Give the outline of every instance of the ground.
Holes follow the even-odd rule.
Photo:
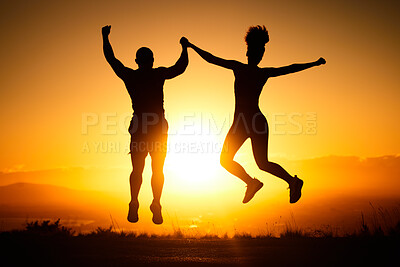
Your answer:
[[[94,235],[78,236],[49,236],[9,233],[0,234],[1,256],[1,266],[20,266],[28,264],[34,266],[209,266],[353,266],[371,265],[378,266],[398,266],[400,254],[400,244],[398,236],[362,237],[326,237],[318,238],[314,237],[274,238],[269,237],[261,238],[212,238],[154,237],[109,236]]]

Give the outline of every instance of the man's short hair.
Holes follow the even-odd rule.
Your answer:
[[[138,63],[143,64],[153,62],[154,58],[153,56],[153,52],[149,48],[145,47],[142,47],[138,49],[136,53],[136,59]]]
[[[254,46],[252,45],[260,46],[262,45],[263,46],[267,43],[269,42],[269,36],[268,31],[267,31],[265,26],[262,26],[259,25],[255,26],[251,26],[247,32],[245,38],[246,44],[249,46]]]

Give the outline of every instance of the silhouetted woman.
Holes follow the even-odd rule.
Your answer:
[[[233,123],[225,139],[220,159],[221,165],[228,171],[242,180],[247,184],[247,189],[242,203],[247,203],[252,199],[256,192],[262,188],[263,183],[256,179],[249,176],[241,165],[233,160],[236,153],[248,137],[251,140],[254,158],[259,168],[284,180],[288,183],[290,191],[290,203],[296,203],[300,198],[303,181],[296,176],[292,176],[283,168],[279,165],[268,160],[268,139],[269,133],[267,121],[265,117],[261,112],[259,106],[259,97],[264,85],[269,78],[296,72],[326,63],[323,57],[314,62],[299,64],[294,64],[278,68],[260,68],[258,65],[263,57],[265,50],[265,45],[269,40],[268,32],[264,26],[257,26],[249,28],[245,38],[247,45],[247,53],[248,63],[246,64],[233,60],[226,60],[215,56],[207,52],[188,42],[187,46],[193,49],[205,60],[210,63],[229,69],[233,70],[235,78],[234,88],[235,96],[235,110]]]

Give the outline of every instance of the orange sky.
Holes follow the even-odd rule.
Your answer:
[[[222,57],[245,61],[244,33],[249,25],[264,24],[269,28],[271,40],[261,66],[277,66],[298,62],[312,61],[323,55],[328,61],[327,66],[268,81],[260,100],[261,109],[267,114],[317,112],[318,134],[313,136],[299,135],[271,135],[270,153],[295,158],[309,158],[333,154],[339,155],[376,156],[399,153],[400,143],[398,138],[399,124],[395,122],[400,112],[396,105],[400,95],[398,88],[399,81],[398,20],[393,3],[366,1],[361,5],[338,1],[323,4],[318,1],[271,2],[267,1],[203,1],[196,4],[191,1],[159,1],[150,3],[143,1],[133,1],[84,3],[73,1],[40,1],[35,3],[16,1],[2,4],[1,13],[2,48],[0,52],[2,60],[0,108],[2,129],[0,170],[23,166],[27,169],[39,169],[51,167],[93,165],[120,161],[123,155],[83,155],[79,152],[84,142],[103,138],[93,133],[89,136],[81,136],[81,117],[83,113],[113,113],[122,114],[131,112],[130,101],[122,83],[110,69],[102,55],[100,28],[107,23],[112,25],[111,42],[118,58],[128,66],[135,67],[134,54],[138,47],[145,45],[154,49],[156,67],[173,65],[180,53],[179,39],[183,34],[201,47]],[[171,128],[176,129],[184,113],[206,112],[222,119],[233,114],[233,77],[232,72],[207,64],[190,50],[190,64],[185,74],[165,84],[165,105],[167,116],[173,118]],[[221,139],[228,129],[224,128]]]
[[[175,1],[115,1],[111,4],[107,1],[82,2],[78,1],[15,1],[1,4],[0,13],[1,50],[0,97],[0,147],[0,171],[36,170],[77,167],[115,169],[124,174],[116,177],[117,190],[128,192],[126,175],[131,167],[125,148],[129,140],[126,130],[131,110],[130,100],[122,82],[114,74],[102,55],[101,26],[112,24],[110,39],[117,57],[127,66],[135,68],[134,55],[139,46],[148,46],[154,51],[156,67],[173,65],[180,54],[179,37],[184,36],[202,48],[227,59],[246,61],[244,35],[250,25],[265,24],[271,36],[261,66],[278,66],[315,60],[322,56],[326,58],[327,65],[285,77],[273,78],[268,81],[260,98],[260,108],[267,116],[271,131],[269,150],[271,159],[299,160],[333,155],[367,157],[399,154],[400,146],[398,135],[400,130],[398,101],[400,97],[399,62],[400,19],[397,15],[398,3],[393,1],[353,1],[229,1]],[[199,188],[199,196],[208,192],[207,185],[211,184],[215,194],[223,186],[240,194],[244,189],[239,180],[230,175],[218,165],[218,151],[232,120],[234,103],[233,90],[233,75],[230,71],[207,64],[194,51],[189,51],[189,66],[183,75],[165,83],[165,108],[170,127],[170,144],[173,148],[167,157],[165,171],[170,178],[165,195],[178,189],[169,187],[178,183]],[[251,155],[250,145],[247,141],[236,158],[248,166],[250,174],[258,174]],[[271,189],[282,194],[285,184],[276,180]],[[196,151],[198,146],[212,146],[207,151]],[[290,172],[308,173],[306,169],[291,169]],[[86,119],[99,120],[95,125],[88,125]],[[65,185],[72,188],[81,186],[66,181]],[[198,176],[187,179],[194,169]],[[184,149],[191,145],[197,147],[189,151]],[[146,167],[145,176],[151,172]]]

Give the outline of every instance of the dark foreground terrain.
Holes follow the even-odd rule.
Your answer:
[[[82,235],[78,236],[64,235],[42,235],[20,232],[6,232],[0,234],[0,266],[145,266],[288,266],[399,266],[400,258],[400,251],[399,236],[333,237],[317,237],[251,238],[247,237],[235,238],[207,238],[194,239],[170,237],[157,237],[118,235]]]

